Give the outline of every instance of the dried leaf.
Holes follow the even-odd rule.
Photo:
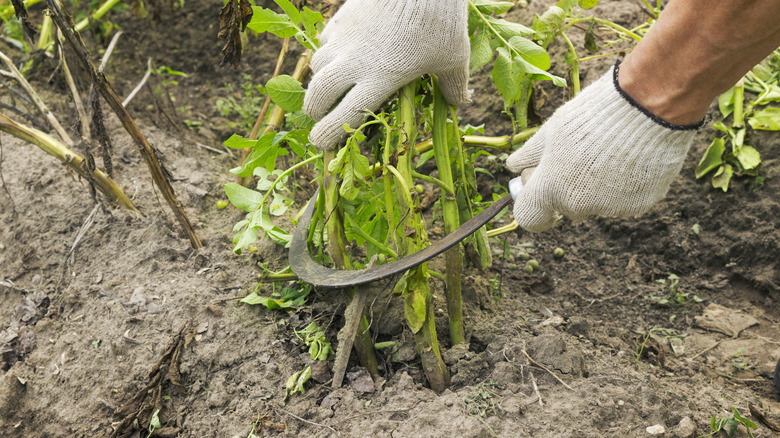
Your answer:
[[[242,48],[240,33],[245,30],[247,25],[251,19],[253,12],[251,5],[247,0],[229,0],[222,9],[220,15],[220,26],[218,38],[226,40],[225,44],[222,49],[223,57],[220,66],[229,64],[236,68],[239,64],[241,60]]]

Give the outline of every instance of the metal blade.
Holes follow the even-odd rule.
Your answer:
[[[313,260],[307,246],[308,230],[316,204],[316,199],[319,193],[319,188],[313,196],[300,220],[293,236],[289,252],[288,259],[292,271],[300,280],[315,286],[325,288],[345,288],[369,283],[401,273],[421,264],[442,253],[478,230],[512,202],[512,197],[508,195],[504,196],[470,220],[463,224],[457,229],[439,241],[414,254],[398,259],[391,263],[359,270],[334,270],[325,267]]]

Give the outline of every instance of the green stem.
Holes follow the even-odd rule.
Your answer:
[[[382,252],[395,258],[397,258],[397,253],[390,248],[380,242],[367,233],[358,226],[355,222],[354,218],[348,215],[344,216],[349,225],[351,226],[354,233],[360,235],[364,239],[377,247]]]
[[[44,15],[43,20],[40,31],[39,39],[36,48],[39,50],[47,49],[51,42],[51,27],[52,21],[50,15]]]
[[[14,7],[11,5],[0,8],[0,21],[3,21],[15,14]],[[28,0],[24,2],[25,8],[28,8],[44,0]]]
[[[636,41],[641,41],[642,37],[638,35],[630,30],[610,21],[594,17],[583,17],[573,19],[566,24],[561,30],[561,33],[575,24],[579,23],[588,22],[595,22],[604,26],[609,27],[618,32],[622,33]]]
[[[518,228],[519,224],[513,220],[510,224],[497,228],[487,231],[487,236],[492,237],[509,232],[513,231]]]
[[[446,295],[448,311],[451,345],[455,345],[465,342],[462,307],[461,287],[462,258],[460,245],[456,245],[445,252],[446,274]],[[438,82],[434,77],[433,82],[434,103],[433,118],[433,140],[434,154],[440,178],[445,186],[450,187],[454,186],[450,156],[450,148],[447,141],[447,124],[448,106],[439,88]],[[443,194],[442,201],[442,207],[445,233],[449,234],[460,226],[460,221],[457,201],[454,192]]]
[[[445,192],[450,195],[454,196],[455,193],[453,188],[442,181],[436,178],[431,176],[418,173],[419,172],[412,171],[412,175],[413,177],[433,184],[438,186]]]
[[[432,296],[428,279],[427,264],[423,263],[408,273],[404,293],[405,313],[415,336],[415,341],[425,374],[432,389],[440,394],[448,386],[449,377],[448,372],[440,354],[434,319]],[[405,137],[399,146],[399,150],[404,151],[398,157],[398,168],[394,173],[392,165],[386,167],[398,177],[398,183],[395,188],[395,197],[398,204],[403,205],[411,195],[404,182],[412,179],[412,151],[417,135],[416,120],[413,103],[417,85],[416,81],[402,87],[400,94],[397,122],[401,132]],[[418,251],[427,245],[427,240],[422,219],[413,204],[409,206],[411,211],[404,220],[403,227],[415,231],[411,233],[403,233],[402,255],[407,255]],[[410,315],[420,316],[418,312],[421,302],[425,307],[424,312],[425,318],[422,324],[411,325]]]
[[[734,122],[732,126],[734,128],[740,128],[744,126],[744,80],[740,79],[735,86],[734,101],[734,109],[733,113],[734,117]]]
[[[346,248],[346,239],[343,216],[338,204],[336,177],[328,172],[329,165],[336,155],[336,149],[324,152],[324,167],[321,186],[324,191],[324,218],[328,233],[327,251],[337,268],[350,270],[354,268]],[[379,376],[378,365],[369,328],[369,323],[362,308],[360,309],[361,315],[360,324],[353,345],[361,365],[367,368],[370,374],[375,377]],[[347,292],[351,300],[354,296],[357,288],[352,288]]]
[[[122,0],[108,0],[102,5],[90,16],[84,19],[78,23],[75,27],[76,32],[80,32],[87,28],[91,22],[98,20],[111,10],[111,9]]]
[[[464,146],[476,146],[485,147],[497,150],[509,151],[517,144],[528,140],[540,129],[538,126],[533,128],[528,128],[512,136],[503,136],[493,137],[474,135],[465,135],[460,138]],[[433,149],[433,140],[431,139],[418,143],[415,147],[416,153],[419,154]]]
[[[571,73],[572,81],[572,97],[575,97],[580,91],[579,63],[577,53],[573,44],[566,34],[562,30],[561,35],[567,44],[572,55]]]

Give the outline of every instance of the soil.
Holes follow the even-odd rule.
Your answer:
[[[146,136],[163,153],[177,192],[205,245],[194,252],[152,184],[151,178],[131,139],[112,114],[106,122],[114,147],[114,177],[144,213],[143,218],[104,203],[96,209],[87,185],[41,150],[1,132],[3,190],[0,195],[0,435],[10,437],[109,436],[120,417],[114,412],[148,384],[147,374],[163,355],[171,338],[186,322],[187,345],[181,352],[181,387],[164,379],[160,417],[166,436],[299,436],[326,437],[650,436],[647,428],[660,425],[668,436],[697,436],[709,433],[711,416],[726,417],[733,407],[757,423],[756,437],[777,434],[750,414],[748,403],[777,423],[780,399],[771,379],[780,355],[780,176],[780,141],[774,133],[752,132],[750,142],[762,153],[762,187],[749,178],[736,179],[727,194],[692,176],[697,162],[716,132],[708,126],[697,135],[688,160],[666,199],[640,218],[619,219],[597,218],[579,224],[564,220],[542,235],[514,232],[494,241],[494,265],[485,272],[469,269],[463,279],[468,345],[448,348],[442,284],[435,280],[437,328],[453,381],[442,395],[428,389],[397,299],[388,299],[392,288],[382,283],[371,292],[371,317],[379,340],[394,340],[401,346],[394,356],[381,354],[384,376],[367,389],[357,367],[352,381],[334,391],[325,377],[283,402],[285,380],[306,363],[307,353],[292,331],[316,319],[332,341],[342,323],[343,296],[329,291],[314,291],[308,305],[290,313],[239,304],[235,298],[251,293],[261,272],[258,263],[283,267],[286,250],[259,240],[257,252],[233,255],[231,228],[243,215],[233,208],[217,209],[238,156],[224,152],[221,142],[241,127],[236,116],[224,116],[216,109],[217,98],[242,98],[241,83],[264,83],[270,77],[280,45],[274,38],[252,37],[239,69],[219,68],[221,42],[216,39],[220,3],[192,0],[151,22],[120,13],[113,17],[125,33],[106,71],[120,96],[126,96],[143,74],[147,59],[189,75],[168,86],[173,103],[144,91],[129,106]],[[483,70],[474,76],[475,102],[464,110],[463,122],[487,124],[489,133],[507,133],[508,122],[500,118],[501,105]],[[55,67],[44,62],[32,80],[70,131],[76,132],[70,99],[58,81],[46,82]],[[603,1],[592,13],[630,27],[646,19],[637,2]],[[534,98],[544,119],[566,98],[564,91],[540,84]],[[684,305],[659,306],[655,297],[670,295],[668,275],[679,276],[678,294],[687,294]],[[614,57],[583,64],[582,84],[592,82],[615,61]],[[527,9],[513,8],[511,18],[527,23],[549,3],[534,1]],[[540,262],[539,272],[523,274],[522,250]],[[503,185],[512,177],[497,164],[489,168]],[[96,34],[85,35],[94,49],[105,44]],[[484,177],[479,184],[488,193],[495,180]],[[289,72],[298,55],[291,53],[284,69]],[[552,70],[566,75],[566,65],[559,61]],[[556,247],[565,249],[563,259],[552,256]],[[132,436],[147,436],[145,423]],[[9,105],[11,97],[4,90],[0,100]],[[583,32],[572,32],[580,48]],[[433,261],[433,269],[443,270],[443,261]],[[565,48],[552,46],[559,60]],[[32,8],[31,17],[40,19],[40,9]],[[736,436],[748,436],[743,426]]]

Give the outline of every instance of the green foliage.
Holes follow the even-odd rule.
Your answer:
[[[295,285],[298,287],[285,287],[278,291],[275,286],[271,297],[265,297],[259,295],[262,283],[258,283],[254,291],[246,297],[239,301],[251,305],[262,305],[271,310],[281,309],[286,310],[304,305],[312,289],[310,285],[300,282]]]
[[[650,296],[649,299],[659,306],[665,307],[676,306],[682,307],[683,306],[702,302],[703,300],[697,295],[679,291],[679,277],[674,274],[670,274],[666,279],[655,280],[668,287],[668,294],[660,296]]]
[[[713,437],[721,431],[725,431],[727,437],[733,437],[740,425],[744,426],[750,437],[754,437],[750,429],[757,429],[756,424],[750,420],[742,416],[736,408],[731,407],[732,412],[728,416],[721,418],[717,418],[717,415],[713,415],[710,422],[711,430],[712,431],[708,436]]]
[[[761,159],[760,152],[747,143],[748,132],[744,122],[753,130],[765,130],[780,131],[780,107],[768,107],[756,110],[756,107],[780,101],[780,48],[755,67],[736,85],[721,95],[718,100],[718,106],[724,121],[716,123],[712,126],[725,135],[715,138],[702,157],[695,171],[697,180],[711,173],[712,186],[726,192],[734,174],[755,177],[757,182],[764,180],[758,176]],[[757,99],[744,105],[745,90],[759,95]],[[733,115],[733,121],[729,127],[725,119]]]
[[[470,68],[472,72],[487,64],[496,56],[492,76],[497,89],[504,99],[505,108],[511,107],[520,97],[523,76],[528,75],[534,80],[552,80],[557,86],[566,86],[566,80],[546,72],[550,67],[550,59],[545,49],[527,38],[536,32],[536,30],[492,16],[491,14],[502,14],[512,7],[512,2],[469,1],[469,34],[471,38],[471,47]]]
[[[161,422],[159,418],[159,414],[160,410],[158,408],[153,414],[148,429],[149,435],[148,433],[147,438],[151,437],[156,429],[160,429],[162,427]]]
[[[243,78],[241,98],[236,98],[233,94],[233,89],[230,83],[224,84],[227,97],[217,99],[215,104],[217,109],[223,117],[229,118],[238,117],[243,132],[249,133],[262,106],[263,97],[266,93],[266,89],[260,85],[252,85],[252,76],[244,73]]]
[[[270,79],[266,85],[266,89],[273,102],[286,111],[291,112],[299,111],[302,109],[305,91],[299,82],[293,78],[287,75],[281,75]]]
[[[299,11],[289,0],[273,0],[285,13],[280,14],[268,9],[260,7],[253,7],[253,17],[246,27],[258,33],[269,32],[281,38],[295,37],[300,44],[307,48],[316,49],[319,43],[316,37],[317,33],[322,30],[323,15],[305,6]]]
[[[324,332],[315,322],[311,322],[308,326],[299,331],[295,331],[296,336],[303,341],[309,349],[310,359],[324,361],[333,353],[330,342],[327,342]],[[296,392],[303,394],[305,392],[304,388],[304,384],[311,379],[311,365],[306,365],[303,369],[295,373],[289,377],[286,383],[285,394],[284,400]]]

